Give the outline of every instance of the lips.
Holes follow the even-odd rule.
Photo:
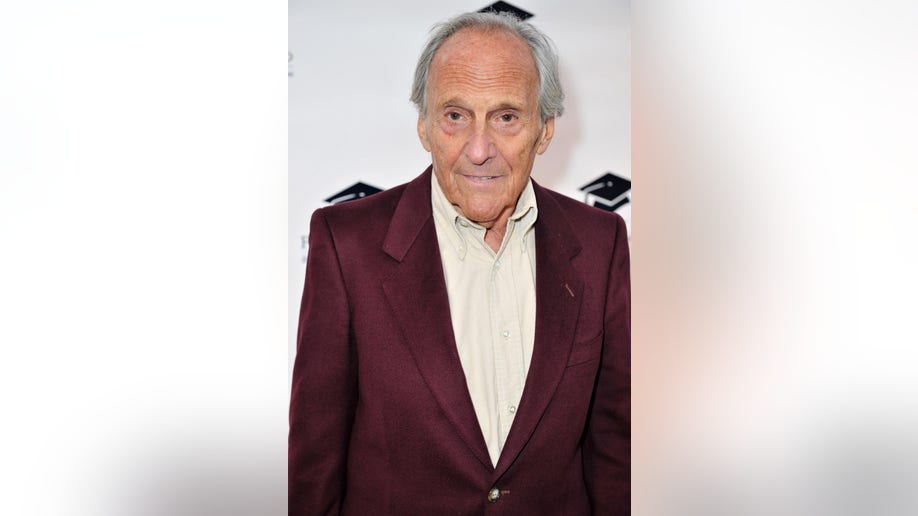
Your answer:
[[[464,177],[471,181],[476,182],[483,182],[490,181],[499,178],[503,176],[482,176],[464,175]]]

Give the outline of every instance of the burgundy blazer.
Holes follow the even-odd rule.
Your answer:
[[[534,185],[539,212],[536,224],[536,325],[533,355],[521,401],[497,466],[492,466],[475,414],[456,347],[431,206],[429,169],[414,181],[361,200],[316,210],[311,220],[308,257],[293,376],[289,441],[289,515],[523,515],[627,515],[630,510],[630,305],[629,250],[622,218]]]

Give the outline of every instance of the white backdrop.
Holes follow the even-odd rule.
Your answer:
[[[288,284],[298,297],[302,272],[294,246],[308,214],[333,187],[350,184],[334,174],[357,173],[384,187],[415,174],[418,157],[404,69],[375,77],[361,95],[392,85],[408,129],[378,115],[390,112],[359,102],[364,122],[336,132],[351,139],[367,126],[376,130],[328,168],[304,166],[330,148],[325,133],[291,126],[292,218],[287,232],[287,90],[291,89],[291,122],[326,128],[351,113],[303,115],[305,94],[323,87],[305,80],[322,59],[317,50],[334,53],[344,44],[322,25],[386,20],[386,41],[366,44],[363,54],[400,36],[413,61],[429,24],[445,15],[440,8],[389,2],[390,13],[289,5],[293,42],[286,35],[288,4],[202,0],[5,2],[0,19],[0,394],[3,412],[0,514],[229,516],[286,514],[287,359],[276,347],[285,340]],[[687,516],[732,510],[732,514],[918,515],[918,407],[916,306],[918,249],[918,151],[916,146],[918,9],[913,1],[763,2],[646,0],[632,3],[632,168],[641,179],[632,252],[633,317],[632,398],[634,515]],[[626,30],[560,30],[578,20],[613,27],[629,15],[623,6],[609,23],[576,1],[563,9],[530,1],[526,6],[558,41],[575,108],[588,106],[570,40],[615,34],[627,46]],[[581,159],[600,151],[616,173],[627,173],[628,146],[611,138],[595,146],[586,113],[571,113],[558,124],[576,120],[578,152],[553,186],[575,196]],[[367,168],[356,154],[390,133],[406,137],[393,173],[382,158]],[[610,124],[627,120],[625,104],[602,105]],[[309,192],[306,177],[327,177],[328,191]],[[295,51],[293,79],[283,77],[286,50]],[[618,66],[609,51],[592,68]],[[556,145],[539,164],[552,163]]]
[[[408,99],[416,59],[433,24],[461,12],[479,10],[491,2],[476,0],[441,2],[406,0],[374,3],[351,0],[325,3],[292,0],[289,6],[288,106],[289,110],[289,357],[294,357],[297,317],[304,276],[308,222],[312,211],[327,204],[323,200],[360,181],[384,189],[409,181],[429,166],[430,158],[416,138],[417,113]],[[543,185],[584,201],[579,188],[608,172],[630,179],[630,8],[627,0],[575,0],[563,3],[544,0],[521,0],[510,3],[535,15],[529,21],[550,35],[559,50],[562,79],[566,94],[565,114],[557,120],[555,136],[548,151],[536,159],[533,177]],[[618,210],[630,224],[630,203]]]

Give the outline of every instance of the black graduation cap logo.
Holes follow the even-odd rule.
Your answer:
[[[593,206],[609,211],[614,211],[630,202],[629,193],[631,189],[631,181],[627,179],[608,172],[607,173],[588,184],[581,187],[580,190],[584,192],[586,197],[585,202]]]
[[[526,20],[534,16],[533,14],[503,1],[498,1],[477,11],[482,13],[487,12],[501,13],[506,12],[516,15],[520,20]]]
[[[332,195],[324,200],[326,202],[337,204],[359,199],[381,192],[382,189],[360,182],[358,182],[342,191]]]

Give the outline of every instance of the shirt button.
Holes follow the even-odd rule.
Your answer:
[[[495,262],[495,266],[496,268],[500,268],[501,267],[501,263],[499,260]]]
[[[493,487],[488,493],[487,498],[489,502],[494,503],[498,501],[500,497],[500,491],[497,487]]]
[[[501,332],[501,334],[504,338],[508,338],[510,334],[510,332],[505,330]]]
[[[515,413],[517,408],[515,405],[510,405],[512,406],[509,406],[508,410],[511,414]]]

